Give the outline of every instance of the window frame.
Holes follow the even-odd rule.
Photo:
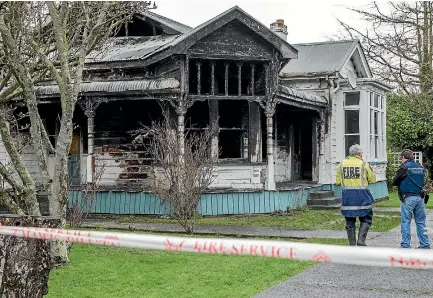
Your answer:
[[[361,140],[361,127],[360,123],[361,117],[361,91],[344,91],[343,94],[343,113],[344,135],[343,141],[344,147],[344,153],[346,157],[348,154],[348,149],[350,148],[347,148],[346,141],[348,136],[358,136],[359,142],[360,144]],[[346,111],[357,111],[358,113],[358,133],[347,133],[346,128]],[[346,105],[346,94],[354,94],[352,93],[357,93],[359,97],[358,105]]]
[[[370,159],[376,161],[386,160],[386,153],[384,152],[385,146],[385,131],[386,127],[385,123],[386,113],[385,96],[378,92],[372,91],[368,91],[368,103],[370,119],[369,135]],[[375,117],[377,114],[377,132],[375,129],[376,122],[375,121]],[[377,106],[376,103],[376,98],[377,100]]]

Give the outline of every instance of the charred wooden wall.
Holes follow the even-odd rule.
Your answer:
[[[154,174],[152,165],[152,159],[146,147],[142,145],[132,143],[137,135],[137,131],[145,126],[150,126],[153,121],[160,121],[162,118],[162,112],[161,107],[157,101],[151,100],[141,100],[139,101],[116,101],[103,104],[99,107],[95,117],[95,133],[94,137],[95,149],[95,162],[96,172],[102,172],[100,184],[113,186],[126,189],[131,186],[138,186],[146,188],[152,180]]]
[[[214,56],[235,57],[243,58],[248,57],[255,57],[264,59],[272,59],[273,50],[270,44],[269,44],[256,33],[237,20],[234,20],[200,40],[196,42],[196,44],[190,48],[189,53],[193,55],[207,55]]]

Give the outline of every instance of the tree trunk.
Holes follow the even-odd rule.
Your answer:
[[[54,179],[49,191],[49,201],[50,215],[61,219],[60,227],[64,228],[66,224],[66,220],[68,191],[68,164],[69,152],[72,140],[72,121],[67,121],[67,119],[72,119],[74,107],[70,107],[69,109],[64,109],[64,114],[62,120],[58,139],[56,145],[56,151]],[[66,242],[56,241],[51,245],[51,253],[53,265],[57,267],[69,263],[68,251]]]
[[[48,293],[48,284],[49,274],[52,267],[50,260],[50,242],[45,240],[20,238],[12,236],[6,236],[0,235],[0,298],[28,298],[26,297],[39,298]],[[56,228],[60,224],[60,220],[50,217],[35,218],[27,217],[21,217],[17,215],[2,215],[0,218],[0,224],[4,225],[13,226]]]
[[[67,199],[67,172],[62,175],[58,174],[63,171],[57,169],[63,167],[62,165],[57,163],[55,167],[55,172],[57,181],[51,185],[48,194],[49,203],[50,215],[60,218],[59,227],[63,229],[66,225]],[[69,263],[68,252],[67,246],[66,242],[60,241],[53,241],[51,247],[51,261],[54,267],[59,267]],[[67,158],[66,161],[62,161],[67,163]]]

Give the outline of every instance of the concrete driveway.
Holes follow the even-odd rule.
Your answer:
[[[363,297],[378,297],[382,298],[393,297],[397,298],[404,297],[422,297],[429,298],[433,297],[433,270],[420,270],[397,268],[387,268],[321,263],[289,279],[254,296],[256,298],[287,297],[301,298],[330,297],[348,297],[352,298]],[[399,226],[391,231],[377,235],[367,241],[367,245],[381,247],[399,247],[401,238]],[[433,233],[433,210],[427,212],[427,221],[428,233],[432,241]],[[414,222],[412,225],[412,247],[417,247],[418,243]]]

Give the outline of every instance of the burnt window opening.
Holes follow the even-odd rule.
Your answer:
[[[206,129],[209,125],[209,105],[207,101],[196,101],[187,111],[186,115],[185,116],[185,129],[188,130],[202,130]]]
[[[221,61],[217,61],[215,64],[215,95],[224,95],[225,93],[225,66],[223,62]]]
[[[198,81],[197,79],[198,69],[197,65],[196,60],[189,60],[189,93],[192,94],[197,94],[198,92]]]
[[[95,116],[94,133],[95,134],[94,139],[95,146],[112,146],[116,147],[123,146],[131,146],[132,142],[135,138],[134,131],[141,129],[144,126],[151,127],[153,121],[157,122],[163,120],[162,110],[160,104],[156,101],[136,101],[133,100],[129,101],[117,101],[101,104],[98,108]]]
[[[160,123],[164,119],[161,106],[159,102],[151,100],[135,101],[136,100],[114,101],[102,104],[99,106],[95,116],[94,127],[94,135],[95,153],[103,154],[102,159],[113,159],[122,166],[122,173],[118,176],[119,180],[135,181],[150,178],[151,166],[154,162],[154,157],[149,150],[152,139],[152,136],[143,137],[145,132],[137,130],[142,130],[144,126],[151,127],[154,122]],[[169,109],[170,119],[172,114]]]
[[[117,37],[130,36],[149,36],[162,35],[164,32],[162,28],[156,24],[154,24],[150,21],[148,22],[141,20],[137,17],[133,17],[131,21],[123,24],[119,30],[116,35]]]
[[[237,63],[233,62],[231,62],[227,65],[229,65],[228,72],[228,95],[238,95],[238,67]]]
[[[212,64],[214,64],[214,95],[224,95],[237,96],[241,95],[245,96],[258,95],[266,95],[266,69],[264,63],[248,62],[241,62],[218,60],[205,60],[189,59],[189,94],[195,94],[212,95]]]
[[[255,65],[254,76],[254,94],[257,95],[266,95],[266,67],[262,62],[261,64],[257,64]]]
[[[209,61],[203,61],[201,64],[201,94],[210,95],[211,93],[211,82],[212,74],[211,76],[212,70],[211,62]]]
[[[48,104],[42,104],[38,105],[39,114],[45,126],[46,131],[50,140],[51,145],[55,148],[56,147],[56,143],[60,128],[61,114],[61,105],[58,103],[50,103]],[[79,109],[78,106],[75,110]]]
[[[75,150],[71,153],[75,152],[87,154],[88,152],[88,131],[87,118],[82,109],[78,107],[76,107],[74,111],[73,120],[74,125],[73,138],[73,145],[77,142],[79,147],[78,150],[73,148],[71,148]],[[60,129],[60,125],[57,128]],[[78,141],[75,139],[78,138]],[[58,134],[58,129],[57,131]]]
[[[252,71],[251,73],[252,68],[251,64],[247,63],[244,63],[241,68],[241,95],[252,95],[251,84],[251,79]]]
[[[221,100],[219,103],[219,128],[220,130],[219,135],[220,159],[248,159],[248,149],[249,117],[249,107],[247,101],[231,100]]]

